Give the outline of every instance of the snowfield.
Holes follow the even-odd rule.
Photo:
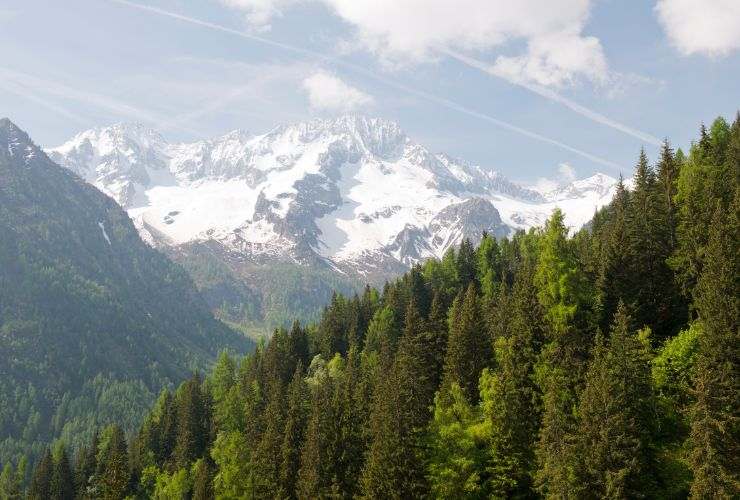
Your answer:
[[[353,270],[363,275],[389,263],[405,266],[432,256],[438,257],[466,237],[477,240],[483,230],[500,236],[543,224],[556,206],[564,210],[567,224],[575,230],[589,221],[597,209],[612,200],[617,180],[601,173],[544,193],[513,183],[493,170],[431,152],[411,140],[395,122],[358,116],[344,116],[330,120],[316,120],[278,127],[266,134],[254,135],[238,130],[217,138],[186,144],[170,144],[157,132],[138,124],[122,124],[85,131],[58,147],[47,150],[51,158],[84,178],[126,208],[145,238],[153,244],[180,245],[195,241],[217,241],[233,253],[264,254],[299,261],[318,257],[333,267]]]

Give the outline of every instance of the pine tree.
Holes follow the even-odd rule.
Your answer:
[[[651,440],[654,430],[652,426],[655,410],[649,364],[649,338],[640,339],[630,331],[629,320],[624,307],[620,304],[616,313],[608,344],[599,336],[585,379],[585,387],[579,403],[579,421],[577,435],[577,457],[576,474],[572,490],[575,498],[632,498],[649,497],[655,473],[651,468],[653,463]]]
[[[50,486],[50,498],[54,500],[71,500],[75,498],[74,480],[68,456],[64,445],[60,444],[59,448],[55,450],[53,468]]]
[[[727,214],[720,206],[715,210],[703,270],[697,285],[695,303],[704,329],[699,341],[699,350],[695,373],[695,402],[691,409],[690,461],[694,475],[691,491],[692,498],[737,498],[740,494],[740,384],[738,345],[740,347],[740,294],[738,288],[738,252],[737,245],[739,230],[740,190],[738,190],[731,210]]]
[[[28,493],[29,500],[48,500],[51,496],[51,484],[54,466],[52,456],[50,450],[46,449],[40,460],[36,466],[32,477]]]
[[[464,295],[460,293],[454,301],[450,315],[450,326],[449,337],[444,366],[444,380],[443,384],[448,385],[453,382],[458,384],[469,401],[473,404],[477,403],[479,395],[478,390],[478,380],[483,369],[489,364],[491,357],[491,351],[490,338],[484,325],[476,291],[474,283],[470,283]]]

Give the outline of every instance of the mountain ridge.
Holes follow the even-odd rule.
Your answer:
[[[51,157],[116,199],[128,211],[149,243],[173,247],[197,241],[218,241],[226,250],[257,258],[326,265],[363,280],[379,282],[392,274],[377,271],[381,261],[395,272],[431,256],[438,257],[465,237],[477,241],[482,230],[501,235],[541,224],[556,205],[562,207],[571,226],[577,228],[588,221],[596,209],[609,201],[617,180],[601,173],[546,194],[514,183],[497,172],[439,153],[433,153],[407,136],[395,121],[356,115],[345,115],[331,119],[316,119],[276,127],[261,136],[237,130],[215,138],[189,143],[167,143],[159,133],[142,125],[121,124],[84,131],[62,145],[48,150]],[[475,225],[460,224],[455,234],[441,234],[448,230],[440,221],[440,213],[476,198],[488,202],[467,205],[482,212],[467,215],[478,219]],[[491,224],[482,228],[483,215],[490,215]],[[412,232],[415,244],[408,244]]]

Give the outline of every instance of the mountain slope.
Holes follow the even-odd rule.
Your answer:
[[[205,369],[222,347],[245,352],[251,343],[214,319],[186,272],[141,240],[132,222],[114,201],[52,161],[14,124],[6,119],[0,120],[0,309],[0,461],[32,443],[35,450],[53,436],[77,437],[102,421],[122,418],[132,426],[161,387],[185,377],[191,369]]]
[[[557,205],[566,212],[566,222],[576,229],[588,221],[597,208],[610,201],[617,180],[600,174],[544,194],[513,183],[494,171],[440,154],[433,153],[407,136],[395,122],[353,115],[280,126],[261,136],[237,130],[221,137],[188,144],[169,144],[160,134],[141,125],[123,124],[82,132],[63,145],[49,150],[51,157],[102,190],[127,209],[144,238],[201,275],[204,252],[224,265],[234,281],[265,283],[265,288],[252,286],[248,293],[239,294],[263,320],[273,309],[270,297],[285,289],[272,287],[263,273],[277,265],[334,277],[334,286],[347,290],[367,282],[379,284],[406,271],[411,264],[432,257],[439,257],[466,237],[477,243],[483,231],[499,236],[542,224]],[[212,276],[205,280],[195,278],[201,290],[206,290],[209,303],[239,303],[213,291]],[[317,290],[322,298],[330,296],[329,279]],[[239,314],[221,316],[238,321]]]

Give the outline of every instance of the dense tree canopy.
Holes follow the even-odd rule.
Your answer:
[[[118,427],[110,427],[76,453],[74,473],[64,464],[66,452],[45,453],[36,465],[28,495],[49,494],[61,475],[73,475],[77,497],[128,495],[167,498],[536,498],[736,498],[740,495],[738,351],[739,344],[738,241],[740,117],[731,126],[719,118],[685,156],[665,143],[655,169],[640,152],[633,188],[620,182],[614,200],[577,234],[571,234],[557,209],[544,227],[497,241],[486,236],[477,250],[469,242],[387,284],[382,294],[369,290],[353,299],[335,295],[318,323],[279,330],[253,354],[237,359],[223,354],[208,377],[194,376],[174,392],[164,392],[137,434],[127,439]],[[19,479],[14,467],[6,466],[0,478],[2,492],[18,491]]]

